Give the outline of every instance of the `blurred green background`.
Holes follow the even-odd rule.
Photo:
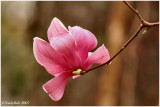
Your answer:
[[[47,41],[47,30],[53,18],[56,17],[60,19],[66,27],[78,25],[94,33],[98,41],[98,47],[104,43],[108,49],[111,57],[112,57],[134,33],[140,24],[140,22],[133,12],[122,2],[102,1],[51,1],[47,2],[39,1],[2,1],[1,8],[1,59],[2,63],[1,74],[1,101],[29,101],[29,105],[36,106],[47,106],[51,105],[58,106],[112,106],[124,105],[131,106],[148,106],[159,105],[159,27],[150,28],[146,34],[142,35],[142,31],[137,38],[116,58],[112,62],[109,66],[105,66],[97,69],[81,77],[74,80],[69,78],[64,95],[60,101],[56,102],[50,99],[50,98],[43,90],[41,86],[53,77],[52,75],[48,74],[46,70],[36,62],[33,53],[33,37],[39,37]],[[132,6],[138,10],[144,19],[150,22],[155,22],[159,21],[159,1],[144,1],[142,2],[138,1],[136,2],[129,2]]]

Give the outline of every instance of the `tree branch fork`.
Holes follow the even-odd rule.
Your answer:
[[[127,1],[123,1],[123,3],[127,6],[134,12],[141,22],[141,23],[138,28],[136,32],[135,32],[133,36],[131,36],[131,37],[122,47],[118,52],[114,55],[106,62],[102,64],[89,69],[90,70],[84,71],[80,71],[80,73],[78,74],[83,75],[89,72],[90,71],[103,66],[106,65],[107,65],[114,59],[128,46],[138,35],[142,29],[147,28],[148,29],[152,27],[159,26],[159,22],[151,23],[147,21],[144,20],[139,13],[137,9],[136,11]]]

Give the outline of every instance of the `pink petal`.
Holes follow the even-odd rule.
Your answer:
[[[91,64],[97,63],[98,64],[102,64],[106,62],[110,59],[109,53],[105,46],[103,45],[96,50],[96,51],[91,54],[83,65],[82,68],[83,70],[87,70],[93,65]]]
[[[71,72],[65,72],[61,74],[52,79],[45,84],[43,86],[44,92],[45,90],[54,101],[57,101],[61,99],[64,93],[64,90],[68,80],[72,75]]]
[[[77,48],[75,44],[75,41],[70,34],[65,34],[67,35],[64,35],[55,39],[56,40],[51,40],[50,44],[51,44],[52,47],[56,49],[56,50],[64,55],[68,63],[72,69],[73,70],[74,70],[80,67],[82,63],[81,60],[81,59],[78,53]]]
[[[80,77],[82,75],[74,75],[72,78],[74,79]]]
[[[59,19],[55,17],[55,19],[54,17],[48,29],[48,33],[47,31],[48,35],[49,42],[53,37],[56,37],[62,35],[66,33],[69,33],[65,26],[63,24]]]
[[[75,39],[78,51],[80,56],[82,60],[82,63],[86,60],[88,56],[88,52],[95,48],[97,44],[97,40],[95,36],[90,32],[89,31],[77,26],[73,27],[70,27],[68,28],[69,30],[72,34],[74,39]]]
[[[68,64],[65,60],[63,56],[63,55],[58,52],[53,48],[50,45],[50,44],[45,41],[41,39],[36,37],[35,39],[34,37],[33,49],[35,57],[38,63],[45,67],[50,74],[55,75],[69,70],[69,68]]]

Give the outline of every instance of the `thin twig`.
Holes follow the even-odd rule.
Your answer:
[[[141,22],[140,26],[139,27],[135,33],[122,47],[114,56],[110,58],[111,59],[106,62],[100,65],[94,67],[86,71],[83,71],[79,74],[83,75],[89,72],[90,71],[105,65],[108,65],[114,58],[115,60],[115,56],[116,57],[130,44],[138,35],[143,28],[148,28],[156,26],[159,26],[159,22],[151,23],[148,22],[144,20],[138,12],[138,11],[133,8],[128,2],[124,1],[123,1],[137,16]]]
[[[156,26],[159,25],[159,22],[154,23],[150,23],[144,20],[139,13],[137,9],[136,11],[127,1],[122,1],[135,13],[141,22],[144,26],[149,28],[150,27]]]
[[[138,16],[139,20],[143,23],[144,20],[143,19],[139,13],[138,14],[138,10],[135,10],[128,2],[124,1],[123,1],[134,13]]]

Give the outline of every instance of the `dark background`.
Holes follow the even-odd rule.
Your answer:
[[[1,74],[1,89],[2,97],[1,101],[30,101],[29,105],[36,106],[48,105],[75,106],[112,106],[116,105],[129,106],[148,106],[159,105],[159,28],[157,27],[150,28],[146,34],[142,35],[141,31],[139,35],[120,55],[114,59],[110,65],[99,68],[83,76],[74,80],[69,78],[64,95],[60,101],[56,102],[50,99],[50,98],[43,90],[41,86],[53,77],[41,66],[35,60],[33,53],[33,37],[39,37],[47,41],[47,30],[53,18],[56,17],[60,19],[66,27],[78,25],[94,33],[98,41],[98,47],[104,43],[108,49],[111,57],[112,57],[134,33],[138,29],[140,22],[137,17],[123,2],[101,1],[91,1],[87,2],[73,1],[51,1],[47,2],[37,1],[22,1],[12,2],[2,1],[1,8],[1,22],[2,26],[1,31],[1,58],[2,63]],[[137,9],[144,19],[150,22],[157,22],[159,18],[159,1],[144,1],[142,2],[138,1],[136,2],[129,2],[133,7]]]

